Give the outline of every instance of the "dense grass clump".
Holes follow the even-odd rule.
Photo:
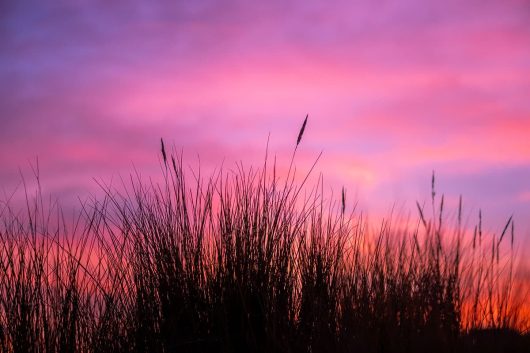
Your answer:
[[[291,169],[286,178],[278,179],[274,166],[248,170],[239,165],[235,171],[219,172],[205,179],[195,174],[187,177],[180,157],[167,154],[163,146],[163,183],[148,182],[135,175],[122,188],[104,187],[106,197],[85,204],[72,228],[57,207],[45,206],[39,193],[24,212],[16,213],[7,203],[0,206],[0,352],[423,352],[494,351],[529,352],[530,341],[523,331],[528,327],[521,309],[525,298],[515,279],[512,219],[499,237],[483,234],[480,219],[472,235],[461,225],[461,206],[452,227],[445,224],[443,196],[437,201],[433,185],[432,218],[420,204],[418,221],[402,225],[389,219],[375,232],[358,212],[347,213],[345,193],[339,202],[324,199],[322,178],[310,189],[304,176],[299,184]]]

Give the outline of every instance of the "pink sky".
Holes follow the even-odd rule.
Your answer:
[[[38,155],[44,189],[69,204],[77,202],[75,198],[97,190],[93,177],[108,179],[131,172],[133,165],[146,176],[159,173],[158,154],[160,136],[183,151],[191,164],[199,153],[203,167],[209,168],[242,160],[248,165],[261,163],[269,132],[271,154],[277,154],[280,164],[287,164],[305,113],[311,115],[299,153],[298,166],[306,169],[321,150],[324,154],[317,168],[337,192],[344,185],[359,200],[361,209],[382,215],[396,203],[414,211],[415,203],[429,198],[431,172],[436,170],[438,189],[454,201],[462,193],[471,223],[481,207],[492,231],[498,232],[513,212],[519,234],[530,240],[530,5],[528,1],[313,1],[55,1],[2,1],[0,6],[0,191],[8,193],[20,182],[19,169],[30,179],[29,165]]]

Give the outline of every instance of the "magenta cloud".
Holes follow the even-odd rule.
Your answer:
[[[436,170],[441,188],[456,197],[463,194],[473,212],[483,206],[496,228],[513,212],[524,235],[530,232],[530,138],[530,8],[527,1],[407,1],[192,1],[120,1],[4,2],[0,7],[0,184],[6,190],[19,184],[19,167],[27,172],[29,163],[38,157],[45,187],[61,197],[75,199],[74,194],[95,190],[93,177],[107,179],[130,172],[133,166],[147,174],[158,174],[158,147],[160,136],[194,160],[198,153],[205,168],[238,162],[261,163],[269,132],[271,152],[286,164],[305,113],[311,116],[297,161],[301,169],[309,167],[320,151],[324,151],[319,167],[336,191],[346,184],[370,211],[383,213],[395,201],[413,202],[428,196],[431,170]]]

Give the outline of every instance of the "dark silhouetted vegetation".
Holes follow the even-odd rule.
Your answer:
[[[454,224],[448,225],[443,195],[438,199],[433,186],[432,205],[418,207],[418,221],[389,217],[377,231],[348,203],[344,189],[338,202],[324,196],[321,177],[310,187],[305,176],[297,179],[293,167],[281,180],[266,160],[262,168],[219,171],[205,179],[198,173],[185,173],[181,156],[167,152],[162,142],[163,183],[149,182],[135,174],[119,187],[103,186],[105,197],[85,203],[73,227],[56,205],[45,203],[40,194],[28,198],[27,209],[19,212],[7,203],[0,204],[0,352],[388,352],[530,352],[526,318],[520,309],[526,299],[516,280],[513,220],[498,237],[483,232],[481,218],[471,234],[463,225],[461,205],[454,213]]]

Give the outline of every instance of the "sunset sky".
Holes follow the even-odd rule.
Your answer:
[[[492,231],[499,232],[513,212],[518,233],[530,243],[530,3],[526,0],[435,1],[417,0],[387,1],[110,1],[39,1],[9,0],[0,2],[0,192],[8,194],[20,184],[20,171],[31,180],[31,165],[38,156],[43,188],[68,204],[76,204],[78,196],[98,191],[94,177],[106,180],[130,173],[135,168],[147,176],[159,174],[159,138],[183,152],[186,161],[194,165],[199,154],[202,167],[231,166],[237,161],[260,166],[270,132],[269,154],[277,156],[279,165],[287,165],[303,118],[309,113],[309,122],[296,159],[299,169],[306,170],[322,150],[323,155],[316,169],[337,193],[344,184],[351,199],[358,199],[360,208],[375,215],[384,215],[394,204],[415,211],[415,201],[429,200],[431,171],[436,170],[438,192],[445,193],[453,207],[462,193],[466,214],[473,223],[480,207]]]

